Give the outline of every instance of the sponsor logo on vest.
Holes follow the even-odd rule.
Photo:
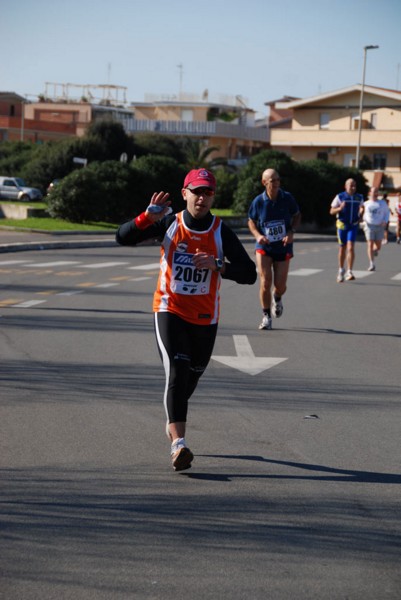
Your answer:
[[[193,255],[184,253],[180,254],[178,254],[178,253],[174,255],[174,261],[176,264],[191,265],[193,264],[192,260],[192,256]]]

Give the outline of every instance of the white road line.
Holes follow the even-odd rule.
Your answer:
[[[129,279],[129,281],[137,282],[152,279],[152,278],[147,276],[145,277],[140,277]]]
[[[18,304],[14,304],[13,307],[22,308],[28,308],[46,302],[46,300],[31,300],[29,301],[23,302]]]
[[[159,269],[160,267],[160,263],[158,262],[156,263],[152,263],[144,265],[137,266],[133,267],[129,267],[130,270],[148,270]]]
[[[119,283],[104,283],[94,286],[97,288],[108,288],[120,285]]]
[[[401,273],[398,273],[398,274],[392,277],[391,279],[394,280],[401,280]]]
[[[315,269],[302,268],[289,272],[289,275],[303,276],[307,276],[315,274],[324,271],[321,269]]]
[[[0,261],[0,265],[4,265],[21,264],[26,264],[33,261],[19,260],[9,260],[5,261]]]
[[[56,295],[58,296],[71,296],[80,294],[84,293],[84,290],[71,290],[69,291],[61,292]]]
[[[107,262],[103,263],[96,263],[92,264],[82,265],[82,268],[87,268],[91,269],[104,268],[129,264],[128,262]]]
[[[360,279],[371,276],[372,274],[372,272],[364,271],[356,271],[354,270],[352,271],[355,276],[356,279]]]
[[[79,261],[52,261],[54,262],[26,264],[28,265],[25,266],[36,268],[61,266],[68,265],[79,264]]]

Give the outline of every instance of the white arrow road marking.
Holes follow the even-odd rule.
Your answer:
[[[312,275],[318,273],[322,271],[322,269],[299,268],[299,269],[290,272],[289,275],[298,276],[307,276]]]
[[[354,270],[352,271],[355,276],[356,279],[359,279],[371,276],[372,274],[372,272],[364,271],[356,271]]]
[[[216,361],[241,371],[250,375],[256,375],[270,368],[279,364],[288,358],[270,357],[255,357],[247,336],[243,335],[234,335],[233,338],[237,356],[220,356],[212,355],[212,359],[216,360]]]

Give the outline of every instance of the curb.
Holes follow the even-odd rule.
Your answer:
[[[24,242],[5,244],[0,244],[0,253],[14,252],[34,250],[49,250],[54,249],[77,248],[104,247],[113,247],[118,245],[113,238],[113,240],[70,240],[55,242],[48,242],[44,241],[36,242]]]

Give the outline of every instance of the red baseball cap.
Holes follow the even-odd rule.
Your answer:
[[[214,175],[206,169],[202,168],[191,170],[186,176],[184,182],[184,188],[193,189],[200,187],[206,187],[215,190],[216,186],[216,181]]]

